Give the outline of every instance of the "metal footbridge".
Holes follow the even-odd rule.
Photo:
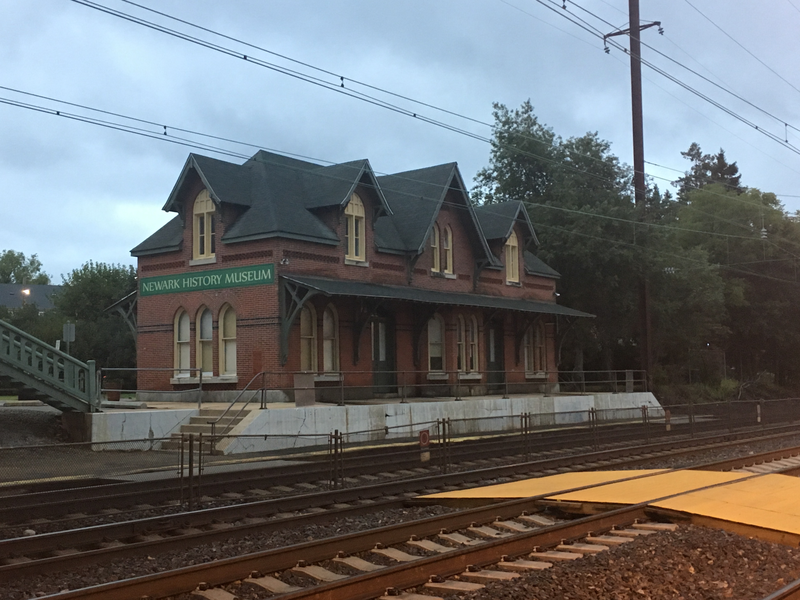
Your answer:
[[[25,392],[29,397],[33,397],[64,412],[99,412],[99,397],[96,379],[95,361],[84,363],[7,323],[0,321],[0,387],[15,387]]]

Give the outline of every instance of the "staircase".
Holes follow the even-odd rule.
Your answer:
[[[181,440],[183,436],[187,440],[189,434],[194,434],[197,440],[202,432],[205,445],[205,439],[211,439],[212,431],[212,426],[208,421],[215,421],[221,417],[226,411],[223,409],[201,409],[199,415],[190,417],[189,422],[181,425],[179,431],[171,434],[171,438],[163,442],[161,446],[161,450],[179,450],[181,446]],[[249,414],[250,410],[244,410],[232,417],[225,416],[216,423],[214,430],[217,435],[231,432],[235,426],[239,424]],[[203,451],[207,451],[206,447]]]
[[[98,412],[99,406],[94,361],[84,363],[24,332],[0,320],[0,387],[16,388],[29,398],[35,398],[63,412]]]

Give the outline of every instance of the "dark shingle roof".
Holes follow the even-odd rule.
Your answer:
[[[523,258],[526,271],[531,274],[555,279],[559,279],[561,276],[557,271],[549,266],[531,252],[526,250],[523,254]]]
[[[183,220],[180,216],[176,216],[158,230],[144,241],[131,250],[132,256],[141,256],[152,254],[163,253],[180,250],[183,237]]]
[[[476,208],[475,212],[487,239],[492,240],[499,239],[506,240],[510,234],[515,222],[523,222],[533,240],[538,246],[538,241],[524,203],[520,201],[510,201],[501,203],[484,205]]]
[[[347,296],[389,299],[428,303],[438,305],[472,306],[476,307],[499,308],[518,311],[580,317],[593,317],[594,315],[549,302],[466,293],[445,292],[407,286],[386,285],[346,280],[336,280],[316,277],[289,275],[281,275],[283,279],[288,280],[330,296]]]

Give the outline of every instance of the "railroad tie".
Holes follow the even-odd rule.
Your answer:
[[[492,526],[495,527],[516,533],[521,533],[525,532],[532,531],[532,528],[512,520],[499,520],[499,519],[492,523]]]
[[[544,515],[539,514],[525,515],[524,514],[516,518],[519,520],[528,523],[535,525],[539,527],[545,527],[554,525],[556,521]]]
[[[644,536],[651,535],[657,532],[650,530],[637,529],[629,528],[623,529],[612,529],[611,534],[615,536],[628,537],[634,538],[640,536]]]
[[[575,543],[571,544],[561,544],[556,547],[556,550],[566,552],[571,552],[581,554],[596,554],[608,550],[608,546],[595,544],[579,543]]]
[[[485,588],[483,584],[471,582],[448,580],[433,576],[429,582],[425,583],[423,587],[427,589],[452,593],[461,593],[472,592]]]
[[[510,561],[505,557],[496,565],[498,569],[519,572],[525,572],[535,570],[544,570],[552,567],[554,563],[542,561],[532,561],[521,559]]]
[[[582,557],[583,555],[579,553],[573,552],[555,551],[552,550],[548,551],[535,551],[530,553],[528,557],[548,561],[546,562],[554,561],[566,561],[575,560]]]
[[[628,542],[632,541],[632,537],[624,537],[617,535],[608,535],[592,536],[590,535],[585,538],[586,543],[591,544],[596,544],[608,546],[618,546]]]
[[[515,572],[481,569],[468,567],[466,571],[460,574],[460,579],[478,583],[487,583],[501,581],[507,582],[519,578],[520,574]]]
[[[347,578],[347,576],[336,573],[317,565],[303,565],[299,564],[291,569],[292,572],[304,575],[321,582],[332,582]]]
[[[261,588],[273,594],[282,594],[300,590],[300,587],[290,585],[276,578],[269,576],[261,576],[257,577],[251,577],[244,580],[244,582]]]
[[[495,539],[507,537],[511,535],[511,533],[499,531],[489,526],[481,526],[473,525],[466,529],[470,532],[480,537],[488,539]]]
[[[449,533],[443,531],[438,534],[439,538],[444,540],[459,545],[477,545],[485,542],[481,540],[471,538],[457,532]]]
[[[358,557],[348,556],[350,557],[338,556],[333,558],[333,562],[346,565],[356,570],[363,572],[377,571],[385,567],[372,563]]]
[[[420,558],[420,557],[412,555],[394,548],[374,547],[371,552],[388,558],[398,562],[411,562]]]
[[[454,548],[448,547],[426,539],[419,540],[412,537],[412,538],[405,543],[411,546],[425,550],[429,552],[443,554],[454,550]]]
[[[655,532],[664,531],[674,531],[678,529],[678,525],[673,523],[666,523],[646,522],[644,523],[635,523],[632,525],[632,529],[639,530],[651,531]]]

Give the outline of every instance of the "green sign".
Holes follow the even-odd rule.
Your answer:
[[[274,283],[274,264],[259,265],[170,275],[142,278],[139,283],[141,296],[186,292],[258,285]]]

